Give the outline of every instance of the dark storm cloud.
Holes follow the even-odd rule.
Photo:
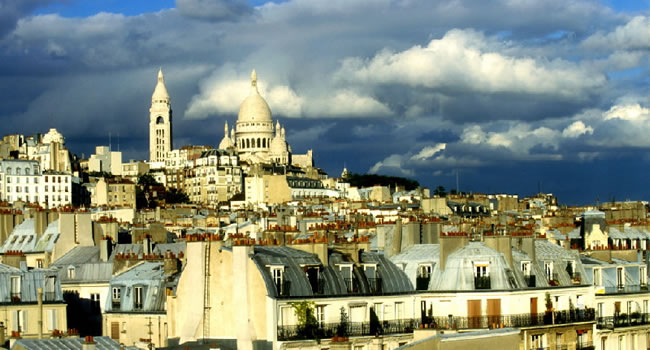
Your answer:
[[[568,174],[581,174],[588,165],[611,161],[620,148],[629,157],[650,146],[642,137],[650,131],[645,110],[649,105],[647,50],[642,32],[649,29],[647,17],[617,13],[595,1],[415,1],[369,0],[291,1],[252,8],[240,1],[177,1],[177,8],[134,16],[107,12],[83,18],[66,18],[55,14],[28,16],[43,1],[24,1],[0,13],[0,92],[5,99],[0,107],[0,133],[35,133],[57,126],[74,152],[89,154],[95,144],[107,144],[108,134],[120,136],[120,146],[126,158],[146,158],[148,143],[148,111],[157,69],[162,65],[174,111],[174,145],[181,146],[187,143],[217,145],[223,134],[223,122],[234,123],[239,105],[248,92],[250,71],[257,68],[260,90],[277,118],[286,127],[288,140],[297,154],[313,148],[317,164],[336,176],[344,163],[357,173],[372,170],[415,177],[427,186],[460,168],[475,185],[492,185],[500,178],[516,187],[525,182],[498,167],[539,169],[578,163]],[[611,107],[626,113],[621,117],[606,119]],[[478,176],[489,171],[498,175]]]

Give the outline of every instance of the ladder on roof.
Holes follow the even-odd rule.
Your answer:
[[[204,256],[204,298],[203,321],[203,339],[208,339],[210,332],[210,286],[210,253],[211,241],[205,241]]]

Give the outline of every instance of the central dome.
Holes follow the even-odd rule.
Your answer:
[[[242,103],[239,110],[237,123],[245,122],[271,122],[271,111],[266,101],[259,93],[257,89],[257,82],[255,69],[251,74],[251,91],[249,95]]]

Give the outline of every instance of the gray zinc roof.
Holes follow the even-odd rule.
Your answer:
[[[12,348],[13,349],[42,350],[78,350],[82,348],[82,345],[85,340],[84,338],[62,338],[58,339],[18,339]],[[120,344],[114,340],[107,336],[95,336],[92,340],[96,343],[95,346],[96,350],[113,350],[120,349]]]

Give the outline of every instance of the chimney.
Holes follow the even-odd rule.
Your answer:
[[[25,254],[21,251],[6,251],[3,255],[3,263],[10,266],[20,269],[21,268],[21,264],[22,262],[26,262],[26,258]]]
[[[503,254],[510,268],[512,268],[512,257],[511,236],[507,235],[508,236],[485,236],[484,241],[485,245]]]
[[[164,254],[163,264],[164,272],[167,275],[172,275],[178,272],[179,268],[180,262],[173,253],[172,253],[168,251]]]
[[[92,336],[86,336],[85,339],[82,344],[82,350],[95,350],[96,348],[96,344]]]
[[[447,258],[451,253],[467,244],[469,240],[467,236],[454,236],[450,237],[440,237],[439,241],[440,247],[440,266],[443,271],[446,266],[446,262]]]
[[[48,224],[47,216],[47,212],[36,209],[35,209],[33,214],[34,222],[34,227],[36,235],[36,239],[38,239],[42,236],[46,229]]]
[[[37,288],[37,295],[38,317],[38,339],[42,339],[43,337],[43,289],[41,288]]]
[[[145,235],[142,242],[143,246],[143,253],[144,255],[148,255],[151,254],[152,250],[152,244],[149,235]]]
[[[392,252],[391,256],[397,255],[401,252],[402,234],[402,222],[401,218],[398,218],[395,224],[395,228],[393,234],[392,248]]]
[[[111,239],[107,237],[101,240],[99,245],[100,249],[100,260],[103,262],[107,262],[112,252],[112,243]]]

